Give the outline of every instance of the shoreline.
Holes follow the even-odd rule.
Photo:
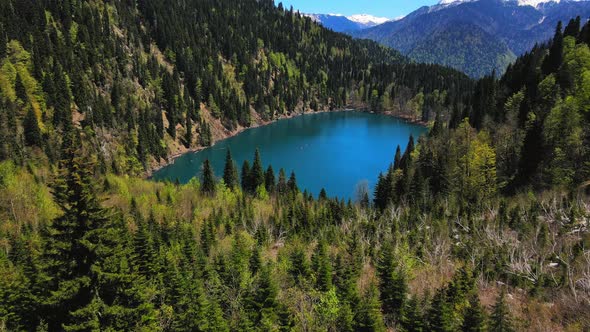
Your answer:
[[[390,111],[378,113],[366,109],[360,108],[348,108],[332,110],[308,111],[283,115],[272,120],[264,121],[254,124],[248,127],[241,127],[234,130],[225,135],[221,138],[216,140],[209,146],[200,146],[192,148],[189,148],[181,152],[172,154],[158,163],[158,166],[150,168],[144,172],[142,178],[146,179],[150,179],[154,173],[174,163],[176,159],[186,154],[198,152],[214,146],[219,142],[238,135],[250,129],[253,129],[271,124],[279,121],[307,115],[337,112],[360,112],[374,114],[379,114],[399,119],[408,123],[424,127],[428,127],[428,123],[421,120],[415,120],[408,116],[397,115]]]

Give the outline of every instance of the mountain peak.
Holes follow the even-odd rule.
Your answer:
[[[556,3],[560,3],[561,0],[503,0],[506,2],[514,2],[518,3],[519,6],[529,6],[536,7],[542,4],[547,3],[553,2]],[[475,2],[479,0],[440,0],[438,4],[439,5],[445,5],[458,4],[470,2]],[[584,1],[582,0],[573,0],[576,1]]]
[[[371,24],[375,25],[384,23],[390,20],[389,18],[382,17],[378,17],[367,14],[355,14],[357,15],[353,15],[346,17],[351,21],[367,25],[367,24]]]

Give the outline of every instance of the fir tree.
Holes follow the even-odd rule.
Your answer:
[[[265,174],[265,187],[267,192],[270,193],[274,193],[276,185],[275,180],[275,176],[273,168],[269,165]]]
[[[396,268],[394,257],[393,248],[389,245],[385,245],[381,253],[378,268],[380,296],[383,307],[383,311],[387,314],[392,315],[398,322],[403,320],[404,311],[407,294],[407,286],[404,274]]]
[[[0,59],[3,59],[7,54],[7,38],[5,29],[3,24],[0,24]]]
[[[25,138],[25,141],[28,146],[42,146],[42,137],[37,117],[33,108],[30,106],[23,120],[23,126]]]
[[[418,299],[415,296],[408,300],[406,306],[404,310],[404,315],[402,318],[401,324],[405,331],[410,332],[421,332],[425,330],[425,322],[423,314],[420,308],[420,303],[418,303]]]
[[[242,188],[244,192],[252,192],[251,177],[251,172],[249,163],[246,159],[242,165],[241,174],[241,182]]]
[[[394,170],[399,169],[401,166],[401,147],[398,145],[396,149],[396,151],[394,159]]]
[[[26,90],[20,74],[16,74],[15,87],[15,91],[17,98],[23,102],[24,104],[28,103],[28,96],[26,92]]]
[[[505,301],[505,292],[506,291],[502,290],[497,299],[492,311],[490,322],[490,327],[489,331],[496,332],[511,332],[515,330],[513,328],[509,309]]]
[[[479,298],[477,294],[473,294],[469,301],[469,306],[466,311],[464,316],[464,320],[462,326],[462,331],[467,332],[482,332],[486,331],[486,319],[484,310],[479,301]]]
[[[287,192],[288,188],[286,176],[285,171],[282,167],[279,171],[279,176],[277,184],[277,190],[279,194],[283,195]]]
[[[106,213],[100,206],[95,194],[93,174],[93,166],[78,154],[79,148],[79,137],[71,128],[64,140],[62,151],[63,155],[60,165],[60,174],[54,189],[55,199],[64,213],[47,227],[43,256],[45,261],[43,269],[45,279],[43,316],[47,321],[49,330],[64,330],[73,331],[103,328],[108,329],[125,329],[125,321],[139,319],[131,308],[138,303],[139,297],[134,293],[133,276],[125,263],[112,265],[112,262],[124,262],[129,258],[122,241],[123,236],[117,233],[121,226],[116,226],[106,217]]]
[[[543,72],[547,75],[553,73],[557,71],[561,65],[563,61],[563,42],[562,23],[563,22],[559,21],[557,26],[555,32],[551,45],[549,52],[542,64],[542,68]]]
[[[260,186],[265,184],[265,177],[260,154],[259,149],[256,149],[255,153],[254,160],[250,174],[250,188],[253,193],[256,189]]]
[[[327,245],[323,242],[319,244],[319,247],[314,258],[318,261],[314,264],[316,271],[316,280],[318,289],[325,292],[332,288],[332,267],[330,262],[330,258],[327,251]]]
[[[299,187],[298,189],[295,173],[296,172],[292,171],[289,179],[287,183],[287,186],[290,192],[294,194],[297,194],[299,191]]]
[[[203,193],[211,196],[215,194],[216,187],[215,178],[212,167],[208,159],[206,159],[203,165],[203,169],[202,180],[201,190]]]
[[[431,307],[428,313],[428,326],[430,331],[443,332],[451,332],[455,330],[453,323],[453,309],[447,298],[447,292],[446,288],[442,288],[437,291],[432,301]]]
[[[186,123],[185,127],[186,131],[185,136],[185,145],[188,149],[189,148],[192,146],[193,137],[192,128],[192,121],[189,115],[190,114],[187,114],[186,119]]]
[[[359,307],[355,319],[355,330],[360,331],[375,332],[386,331],[383,317],[381,313],[381,305],[377,288],[375,284],[371,283],[365,293],[359,304]]]
[[[227,187],[231,189],[235,189],[238,185],[238,175],[237,168],[231,154],[230,150],[228,148],[226,155],[226,157],[223,178],[225,183]]]

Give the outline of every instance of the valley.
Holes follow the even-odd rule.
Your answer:
[[[403,4],[382,0],[369,3],[298,1],[299,9],[269,0],[4,0],[0,2],[0,331],[343,331],[347,332],[502,331],[588,331],[590,327],[590,28],[585,1],[447,1],[413,9],[413,14],[371,27],[359,26],[354,35],[369,34],[374,40],[355,38],[328,28],[320,15],[312,17],[304,13],[342,12],[349,21],[371,25]],[[362,9],[381,4],[371,15],[355,16],[352,8]]]

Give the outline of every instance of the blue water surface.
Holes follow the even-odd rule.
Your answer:
[[[329,196],[347,199],[354,199],[356,185],[367,180],[371,194],[380,171],[384,172],[393,160],[397,145],[401,146],[403,152],[411,134],[416,140],[419,136],[426,133],[426,128],[384,115],[353,111],[310,114],[282,120],[266,126],[249,129],[236,136],[217,142],[214,146],[198,152],[186,154],[176,159],[174,163],[161,169],[153,174],[153,179],[187,182],[193,177],[201,175],[202,165],[205,159],[210,159],[216,176],[222,178],[226,152],[229,148],[240,170],[243,162],[247,159],[252,163],[255,149],[259,147],[265,169],[270,163],[278,175],[279,168],[284,168],[288,177],[291,171],[295,171],[298,184],[301,190],[305,189],[317,196],[321,189],[325,188]]]

